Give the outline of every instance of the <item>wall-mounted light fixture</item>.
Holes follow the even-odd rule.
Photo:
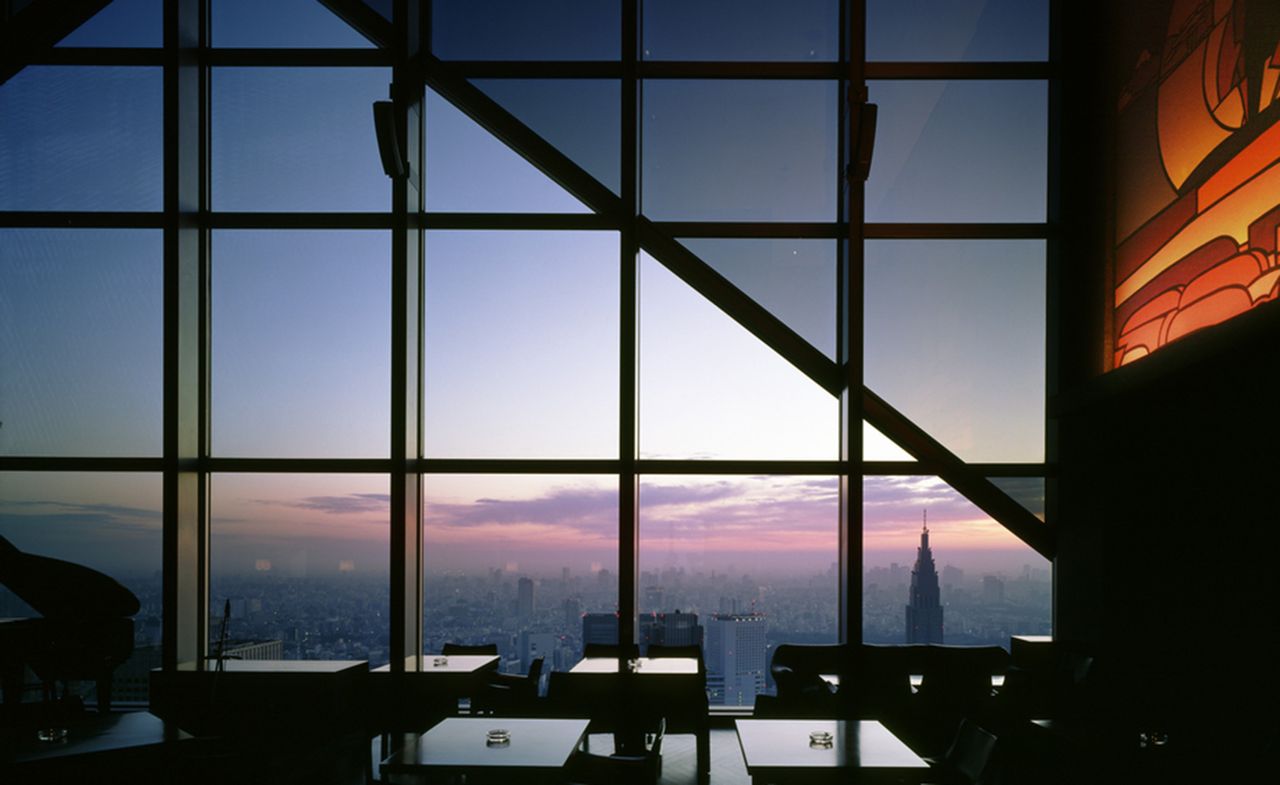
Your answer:
[[[395,105],[391,100],[373,102],[373,112],[376,136],[383,169],[387,176],[394,179],[405,178],[407,174],[403,149],[397,127]]]

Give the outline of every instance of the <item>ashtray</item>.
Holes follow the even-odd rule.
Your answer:
[[[820,748],[831,748],[833,745],[833,737],[831,733],[826,731],[812,731],[809,735],[811,747]]]
[[[510,744],[510,731],[506,729],[492,729],[486,732],[486,744],[489,746],[504,746]]]
[[[435,666],[445,666],[449,663],[447,657],[435,657],[431,663]]]

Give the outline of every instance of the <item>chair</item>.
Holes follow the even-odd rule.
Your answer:
[[[943,756],[935,759],[925,758],[932,768],[927,782],[943,785],[982,785],[995,782],[997,773],[993,754],[997,745],[997,737],[965,717],[960,722],[953,740]]]
[[[615,733],[615,751],[609,755],[595,754],[585,750],[578,750],[570,760],[566,770],[567,781],[576,785],[651,785],[660,779],[662,768],[661,748],[666,728],[665,718],[658,718],[655,724],[649,724],[647,729],[642,725],[625,732]]]
[[[446,656],[457,655],[455,656],[472,655],[498,655],[498,648],[496,643],[472,644],[463,644],[451,642],[446,642],[442,648],[442,655]]]
[[[646,652],[650,658],[696,658],[698,669],[698,683],[696,689],[670,696],[666,704],[669,708],[665,721],[667,729],[674,734],[691,734],[695,736],[700,779],[709,776],[710,756],[710,731],[708,719],[709,707],[706,685],[706,666],[701,644],[678,645],[650,644]]]
[[[822,677],[823,673],[839,673],[843,670],[841,660],[846,648],[836,645],[781,644],[775,649],[770,666],[770,673],[776,688],[777,701],[766,701],[758,707],[766,716],[809,718],[836,717],[838,708],[835,695],[831,687]]]
[[[619,657],[622,651],[621,645],[615,644],[588,643],[584,645],[583,659],[610,657],[615,658]],[[633,658],[639,657],[639,649],[637,644],[631,644],[628,648],[627,658]]]
[[[472,708],[473,712],[506,716],[535,716],[539,713],[537,703],[544,657],[537,657],[530,664],[527,675],[492,673],[488,681],[472,700]]]

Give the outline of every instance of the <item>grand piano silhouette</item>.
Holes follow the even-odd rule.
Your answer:
[[[43,617],[4,620],[0,625],[0,678],[7,706],[21,702],[24,683],[24,667],[30,667],[50,694],[58,681],[86,680],[96,682],[99,712],[109,711],[113,670],[128,658],[133,648],[133,616],[141,609],[137,596],[109,576],[79,564],[23,552],[0,535],[0,582]]]

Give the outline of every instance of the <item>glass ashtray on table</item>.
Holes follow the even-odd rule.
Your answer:
[[[826,749],[833,747],[833,737],[831,733],[823,730],[816,730],[809,733],[810,743],[811,747]]]

